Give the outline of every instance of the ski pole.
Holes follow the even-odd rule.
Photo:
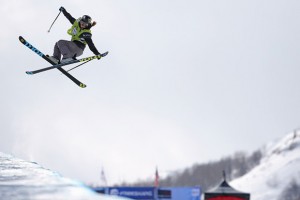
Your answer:
[[[61,12],[61,10],[51,25],[48,31],[48,33],[49,33],[53,25],[59,16]]]
[[[92,60],[89,60],[76,66],[66,71],[68,72],[76,68],[81,66],[81,65],[85,64],[90,61]]]

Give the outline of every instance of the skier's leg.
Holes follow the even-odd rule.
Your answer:
[[[58,46],[58,42],[56,42],[54,48],[53,57],[58,60],[62,59],[61,58],[61,52]]]
[[[68,58],[73,56],[70,56],[71,54],[69,47],[68,49],[68,43],[71,41],[62,40],[60,40],[57,42],[58,46],[58,47],[60,51],[63,56],[63,58]]]
[[[63,55],[63,59],[70,58],[74,57],[76,54],[76,57],[82,55],[83,51],[84,50],[80,49],[74,42],[71,41],[61,40],[59,41],[58,42],[58,46],[60,50],[62,55]]]

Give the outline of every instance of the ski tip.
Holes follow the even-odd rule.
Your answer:
[[[26,74],[31,75],[32,75],[34,74],[30,71],[26,71]]]
[[[102,54],[100,55],[103,57],[105,57],[109,52],[108,51]]]
[[[22,36],[19,36],[19,40],[22,42],[26,41],[25,40]]]

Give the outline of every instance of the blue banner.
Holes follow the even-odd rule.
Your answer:
[[[109,192],[110,195],[113,195],[126,197],[134,199],[143,200],[154,200],[155,198],[155,192],[153,187],[110,187],[108,192]]]

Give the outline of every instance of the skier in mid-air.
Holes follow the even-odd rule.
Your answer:
[[[92,39],[91,27],[96,26],[96,21],[92,22],[92,21],[91,17],[87,15],[83,15],[83,16],[77,19],[73,18],[66,10],[64,7],[60,7],[59,9],[70,22],[72,26],[67,32],[68,34],[72,36],[70,41],[64,40],[60,40],[55,44],[54,49],[53,56],[50,56],[51,60],[55,62],[56,63],[63,63],[68,62],[83,54],[83,52],[86,46],[86,44],[88,45],[90,50],[96,55],[101,55],[98,51],[93,42]],[[61,61],[61,55],[63,56]]]

